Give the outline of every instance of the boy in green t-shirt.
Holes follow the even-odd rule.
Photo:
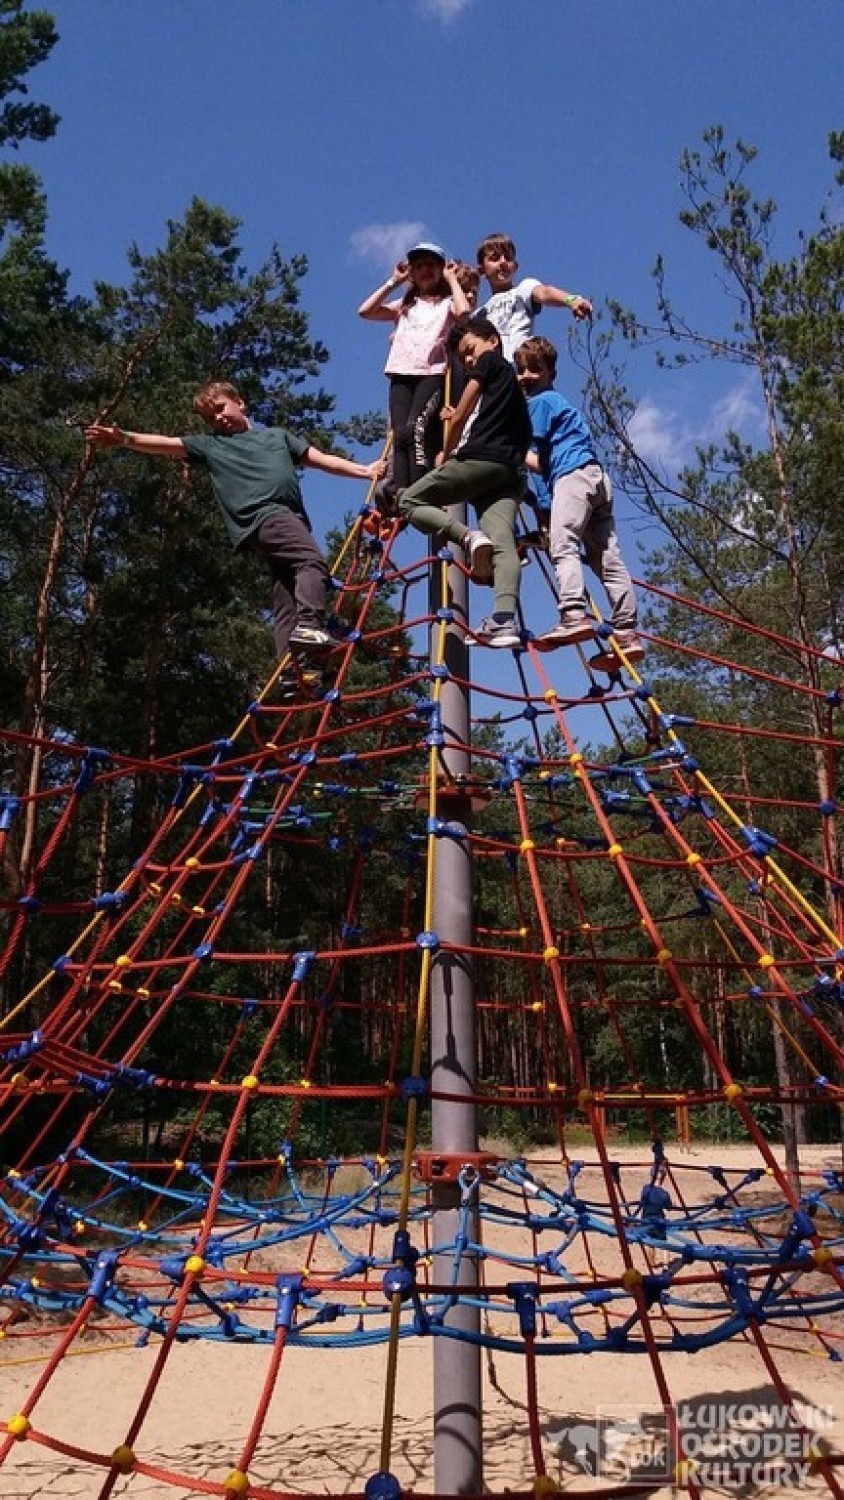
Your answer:
[[[283,428],[253,428],[236,387],[227,382],[209,381],[196,392],[192,404],[212,430],[210,434],[167,435],[124,431],[118,427],[95,424],[85,430],[86,441],[93,448],[124,447],[146,455],[174,458],[206,468],[232,544],[238,550],[254,550],[266,558],[273,581],[274,639],[280,659],[290,647],[313,650],[331,644],[325,618],[328,572],[326,561],[312,534],[299,485],[297,465],[345,477],[376,480],[384,468],[380,460],[367,465],[325,453]]]

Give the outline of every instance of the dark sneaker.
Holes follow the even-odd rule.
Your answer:
[[[288,643],[291,648],[322,649],[330,646],[334,643],[331,636],[324,627],[297,624],[291,632]]]
[[[516,620],[514,616],[509,616],[502,620],[497,620],[492,617],[484,619],[476,631],[474,644],[487,646],[495,648],[518,648],[523,644]]]
[[[618,653],[609,646],[604,651],[589,659],[589,666],[597,671],[612,673],[619,672],[624,664],[619,653],[623,653],[627,663],[634,664],[642,660],[646,654],[644,645],[634,631],[619,631],[614,633],[612,640],[618,645]]]
[[[372,495],[372,501],[382,516],[386,518],[392,518],[397,514],[399,502],[404,490],[396,490],[390,480],[383,480],[376,483]]]
[[[471,531],[465,536],[463,544],[468,556],[471,577],[476,582],[482,584],[491,582],[493,575],[493,555],[494,551],[492,542],[481,531]]]
[[[558,624],[538,638],[535,643],[539,649],[553,649],[558,646],[579,643],[594,638],[596,622],[585,613],[567,612]]]

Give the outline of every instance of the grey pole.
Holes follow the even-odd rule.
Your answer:
[[[471,853],[465,836],[437,838],[433,888],[434,928],[441,942],[456,951],[437,950],[432,964],[430,993],[431,1087],[455,1097],[432,1102],[432,1149],[449,1160],[478,1150],[476,1091],[476,1034],[472,962],[467,951],[473,940],[473,886]],[[481,1352],[479,1344],[436,1335],[433,1342],[435,1488],[439,1494],[479,1494],[482,1488],[482,1427]],[[445,773],[443,790],[437,799],[437,817],[450,824],[455,835],[465,835],[471,822],[471,796],[459,780],[468,776],[470,763],[466,750],[470,729],[468,652],[462,630],[448,624],[444,661],[450,674],[441,687],[443,742],[440,770]],[[452,1244],[460,1228],[461,1184],[455,1180],[441,1180],[432,1186],[434,1244]],[[432,565],[429,594],[431,615],[448,605],[460,622],[467,619],[468,580],[456,566],[448,569],[448,598],[440,598],[442,567],[438,561]],[[478,1335],[480,1326],[479,1308],[455,1307],[447,1312],[446,1326]],[[433,1274],[438,1285],[450,1283],[454,1270],[453,1254],[435,1255]],[[464,1256],[457,1285],[477,1286],[478,1268],[476,1256]],[[469,1235],[477,1242],[479,1225],[474,1200]],[[435,620],[431,633],[432,648],[438,626]]]

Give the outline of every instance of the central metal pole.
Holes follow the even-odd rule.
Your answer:
[[[471,949],[473,938],[473,886],[471,850],[466,836],[471,822],[471,799],[465,783],[470,771],[469,743],[470,719],[468,653],[463,630],[448,624],[444,660],[449,671],[440,696],[444,737],[440,766],[442,791],[437,800],[437,817],[450,824],[453,835],[437,839],[433,888],[434,926],[441,944],[431,967],[431,1012],[432,1149],[451,1159],[478,1151],[476,1092],[476,1030]],[[482,1488],[482,1425],[481,1352],[479,1343],[435,1335],[433,1353],[435,1489],[440,1494],[479,1494]],[[433,1185],[433,1244],[451,1246],[462,1232],[478,1243],[477,1198],[472,1196],[468,1222],[460,1208],[464,1190],[458,1181],[443,1181]],[[439,629],[436,612],[448,606],[462,624],[467,618],[468,579],[456,566],[448,568],[447,597],[441,597],[444,569],[435,561],[430,579],[431,646]],[[464,1253],[455,1283],[453,1249],[434,1256],[434,1276],[438,1285],[454,1283],[456,1291],[478,1287],[478,1258]],[[444,1326],[477,1337],[480,1330],[479,1307],[456,1306],[448,1311]],[[452,1097],[437,1100],[437,1091]]]

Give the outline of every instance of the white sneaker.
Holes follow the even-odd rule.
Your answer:
[[[330,633],[322,627],[297,624],[293,629],[288,639],[288,644],[291,648],[298,647],[317,649],[325,648],[334,644]]]
[[[493,577],[493,560],[494,550],[492,542],[480,531],[470,531],[464,538],[463,545],[468,555],[471,576],[474,581],[481,584],[490,583]]]
[[[506,648],[515,649],[522,646],[521,637],[515,617],[511,615],[504,620],[498,621],[491,617],[484,619],[475,633],[475,639],[471,644],[482,645],[495,648]]]

